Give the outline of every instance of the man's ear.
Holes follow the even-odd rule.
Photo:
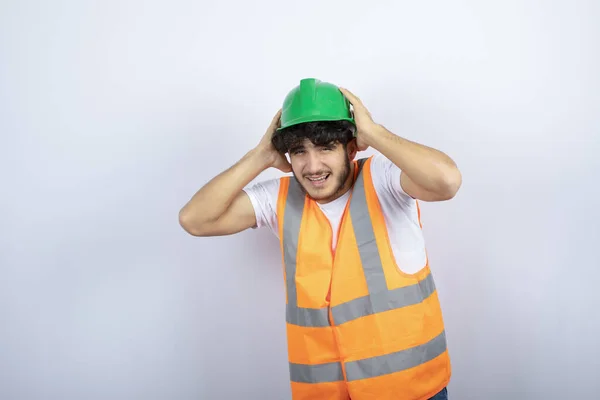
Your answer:
[[[349,161],[353,161],[356,156],[358,149],[356,138],[353,138],[347,145],[347,156],[348,154]]]

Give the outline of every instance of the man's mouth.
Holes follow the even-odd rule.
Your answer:
[[[331,174],[322,174],[324,175],[314,176],[307,176],[306,179],[307,179],[314,185],[320,185],[324,183],[330,175]]]

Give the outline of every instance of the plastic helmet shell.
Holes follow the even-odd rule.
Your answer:
[[[299,85],[290,91],[284,100],[282,110],[280,130],[295,125],[308,122],[325,121],[339,121],[344,120],[355,124],[355,122],[350,108],[350,104],[338,87],[330,83],[312,78],[307,78],[301,80]]]

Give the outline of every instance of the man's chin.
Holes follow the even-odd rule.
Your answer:
[[[307,186],[307,184],[302,184],[303,191],[310,197],[314,200],[322,200],[326,199],[332,195],[331,190],[330,188],[317,188],[311,187],[310,182]]]
[[[329,191],[327,191],[322,189],[318,189],[307,187],[305,184],[304,189],[305,193],[309,195],[311,197],[316,199],[319,198],[327,197]]]
[[[336,194],[336,190],[329,188],[316,189],[312,188],[306,188],[305,186],[304,191],[309,197],[315,201],[328,201],[332,199]]]
[[[333,184],[335,182],[328,182],[324,185],[320,187],[312,184],[311,182],[304,179],[301,181],[296,178],[302,189],[304,193],[312,199],[316,201],[327,201],[333,197],[336,193],[339,188],[336,189]],[[327,179],[330,180],[334,177],[330,175]]]

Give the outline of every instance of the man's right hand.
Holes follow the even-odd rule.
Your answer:
[[[272,138],[276,131],[280,126],[280,119],[282,111],[281,108],[273,118],[264,136],[263,136],[256,149],[267,162],[267,167],[274,167],[286,173],[291,172],[292,168],[285,155],[278,152],[272,144]]]

